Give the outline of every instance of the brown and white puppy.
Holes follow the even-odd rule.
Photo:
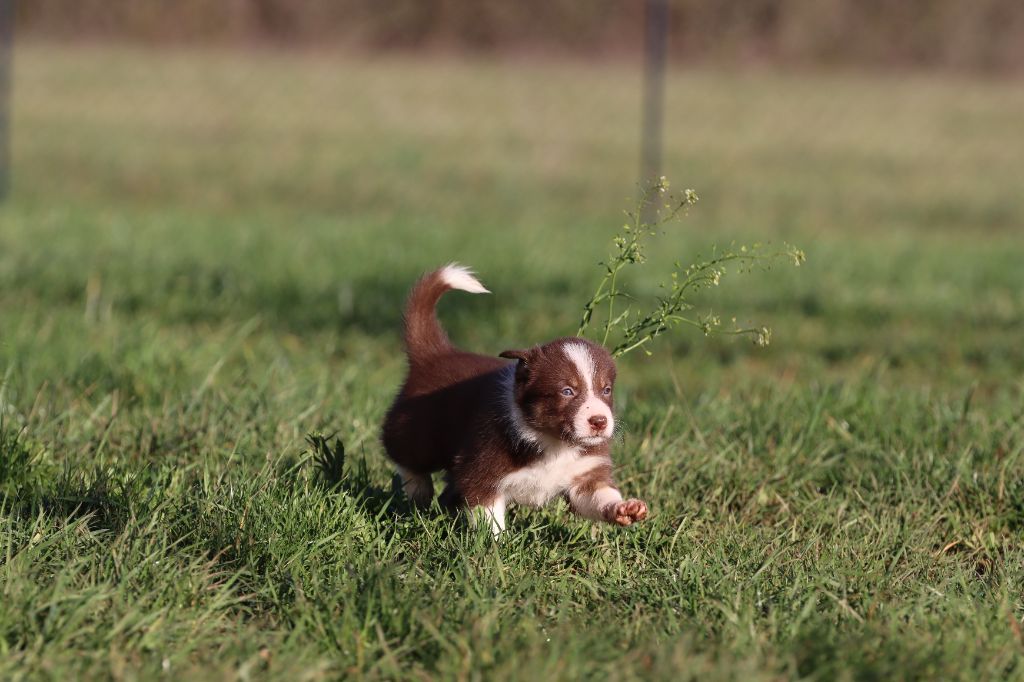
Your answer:
[[[562,495],[575,513],[588,518],[627,526],[648,516],[647,504],[637,499],[624,500],[613,481],[609,446],[614,432],[613,392],[616,370],[611,355],[601,346],[582,338],[563,338],[524,350],[503,351],[499,357],[516,360],[512,362],[459,350],[452,345],[435,316],[435,306],[444,292],[454,289],[475,293],[489,293],[467,268],[452,264],[424,276],[413,287],[405,309],[405,342],[409,365],[407,377],[384,422],[382,439],[387,452],[396,465],[405,492],[416,504],[429,504],[434,494],[430,473],[447,470],[447,486],[440,499],[445,505],[485,508],[495,535],[505,529],[505,508],[512,503],[539,507]]]

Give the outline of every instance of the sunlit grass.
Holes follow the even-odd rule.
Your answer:
[[[491,353],[573,332],[634,187],[638,85],[635,65],[355,58],[331,53],[232,52],[26,45],[16,57],[13,193],[0,219],[0,677],[73,677],[560,679],[996,678],[1021,676],[1024,492],[1024,242],[1022,92],[1017,82],[815,73],[679,71],[670,82],[666,174],[702,195],[689,218],[666,234],[630,290],[653,295],[657,274],[717,242],[791,241],[807,251],[807,264],[725,281],[699,303],[773,327],[772,346],[682,334],[652,343],[653,357],[624,357],[616,391],[625,435],[615,451],[623,487],[652,505],[651,522],[624,531],[580,522],[558,505],[542,512],[517,510],[500,545],[438,512],[416,513],[393,493],[377,427],[404,370],[397,329],[404,292],[418,272],[453,259],[472,265],[495,295],[446,297],[440,314],[458,344]]]

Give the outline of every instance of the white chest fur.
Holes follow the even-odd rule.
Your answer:
[[[582,454],[575,448],[562,446],[547,451],[543,458],[532,464],[507,475],[500,481],[499,490],[506,499],[524,505],[536,507],[542,506],[567,490],[575,479],[603,462],[603,457]]]

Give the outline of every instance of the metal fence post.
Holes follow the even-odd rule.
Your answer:
[[[665,69],[669,11],[668,0],[645,0],[645,51],[641,167],[641,187],[645,189],[654,181],[661,176]],[[644,220],[648,222],[653,220],[656,207],[652,201],[645,208]]]
[[[7,197],[9,191],[11,170],[10,157],[10,143],[11,77],[12,47],[14,32],[14,0],[0,0],[0,202]]]

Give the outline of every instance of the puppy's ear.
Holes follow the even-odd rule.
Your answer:
[[[516,359],[522,362],[528,362],[530,355],[530,350],[505,350],[499,354],[499,357],[511,359]]]
[[[518,360],[515,367],[515,378],[517,383],[522,384],[528,383],[531,375],[531,366],[534,355],[533,350],[507,350],[500,353],[499,357]]]

